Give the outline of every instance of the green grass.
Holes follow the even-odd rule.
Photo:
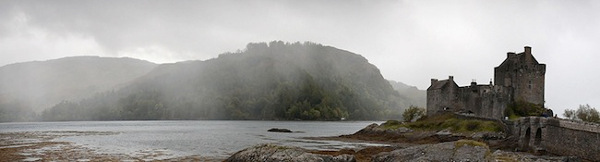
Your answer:
[[[455,142],[455,148],[459,148],[464,146],[466,145],[475,146],[488,147],[488,145],[482,142],[475,141],[471,140],[459,140]]]
[[[387,129],[397,129],[404,126],[400,121],[396,120],[389,120],[387,121],[380,126],[380,128]]]
[[[390,120],[383,124],[382,124],[380,128],[387,129],[397,129],[400,127],[405,127],[416,130],[422,130],[439,131],[448,128],[452,131],[457,132],[478,132],[485,131],[494,132],[498,132],[502,131],[502,126],[497,123],[493,121],[480,120],[472,119],[459,119],[453,114],[449,113],[428,117],[422,118],[415,122],[406,123],[402,123],[394,120]]]
[[[489,157],[491,154],[490,149],[489,151],[489,146],[485,143],[477,141],[470,140],[466,140],[462,139],[455,142],[455,149],[459,149],[459,148],[464,146],[467,145],[475,147],[478,146],[486,148],[487,150],[485,154],[485,157]]]

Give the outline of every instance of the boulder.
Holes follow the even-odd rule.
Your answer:
[[[288,133],[292,133],[292,131],[288,129],[273,128],[272,128],[267,131],[269,132],[275,132]]]
[[[453,134],[450,129],[451,128],[447,128],[445,129],[440,131],[436,133],[436,135],[443,136],[449,136]]]
[[[328,155],[315,154],[311,153],[307,150],[298,147],[282,146],[275,145],[271,144],[264,144],[244,149],[234,154],[227,159],[226,162],[254,162],[252,161],[261,162],[278,162],[282,161],[293,162],[303,162],[307,161],[328,162],[351,162],[356,161],[354,157],[355,156],[344,154],[336,156]]]
[[[373,157],[372,161],[379,162],[411,161],[491,161],[490,151],[487,145],[483,143],[469,140],[460,140],[458,141],[441,143],[437,144],[428,144],[415,146],[397,150],[391,152],[387,152],[378,154]]]

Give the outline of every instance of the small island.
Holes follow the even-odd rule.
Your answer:
[[[276,128],[272,128],[268,130],[268,132],[272,132],[287,133],[293,133],[291,130],[287,129]]]

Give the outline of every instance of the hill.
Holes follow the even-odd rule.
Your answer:
[[[408,85],[401,82],[394,81],[389,79],[389,83],[392,85],[393,89],[397,91],[402,97],[406,98],[407,102],[414,106],[422,107],[426,107],[426,91],[424,90],[419,90],[417,87]]]
[[[64,100],[78,100],[90,97],[96,93],[117,89],[127,82],[132,80],[147,73],[157,65],[146,61],[129,58],[109,58],[90,56],[80,56],[78,57],[70,57],[45,61],[38,61],[12,64],[0,67],[0,121],[31,120],[35,113],[51,107]]]
[[[78,102],[64,102],[43,113],[45,120],[109,120],[122,119],[135,120],[158,119],[249,119],[272,120],[365,120],[399,118],[403,108],[411,105],[400,96],[382,76],[377,68],[361,56],[344,50],[313,43],[287,43],[276,41],[268,43],[249,43],[244,51],[220,54],[218,58],[202,61],[191,61],[160,65],[146,75],[137,79],[131,84],[116,92],[111,92]],[[76,109],[82,111],[69,111]]]

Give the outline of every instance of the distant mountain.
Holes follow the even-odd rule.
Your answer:
[[[77,102],[63,102],[46,111],[41,115],[47,120],[118,120],[122,119],[135,120],[158,119],[250,119],[273,120],[365,120],[399,118],[403,109],[411,105],[407,97],[400,96],[382,76],[379,70],[362,56],[336,48],[313,43],[287,43],[277,41],[268,43],[249,43],[243,52],[221,54],[218,58],[202,61],[191,61],[160,65],[147,74],[137,79],[129,85],[115,92],[109,92]]]
[[[79,100],[90,97],[96,93],[109,91],[114,89],[118,89],[123,86],[128,82],[147,73],[158,65],[153,63],[141,60],[129,58],[108,58],[92,56],[80,56],[78,57],[70,57],[45,61],[38,61],[12,64],[0,67],[0,121],[16,120],[26,118],[24,113],[29,113],[38,112],[51,107],[64,100]]]
[[[391,80],[388,82],[392,85],[393,89],[397,91],[400,95],[401,96],[406,98],[408,103],[414,106],[423,107],[423,109],[426,105],[426,91],[424,90],[419,90],[416,86],[412,86],[405,84],[404,83]]]

